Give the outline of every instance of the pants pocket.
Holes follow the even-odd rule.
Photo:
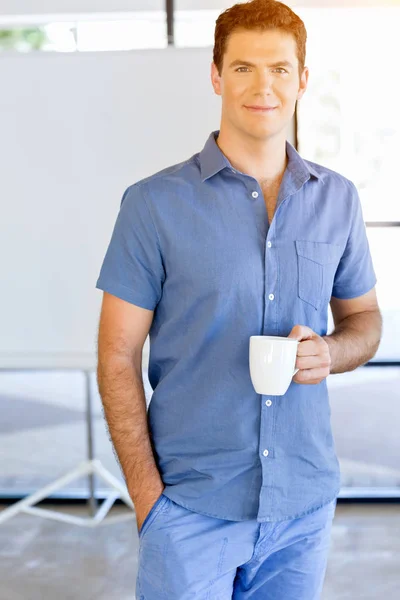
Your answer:
[[[153,505],[146,517],[140,529],[139,534],[139,538],[141,539],[148,528],[151,522],[155,519],[157,515],[169,499],[162,493]]]

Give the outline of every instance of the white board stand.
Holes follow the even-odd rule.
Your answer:
[[[84,370],[86,385],[86,424],[87,438],[88,460],[81,463],[75,468],[53,482],[38,490],[32,494],[0,512],[0,525],[21,512],[52,519],[76,525],[92,527],[102,524],[110,524],[135,518],[135,510],[134,505],[124,485],[107,470],[103,466],[98,459],[94,459],[93,454],[92,399],[90,381],[90,371]],[[85,475],[88,476],[90,494],[88,502],[91,517],[78,517],[73,515],[36,507],[34,505],[74,480]],[[110,485],[111,491],[98,509],[95,495],[95,488],[94,475],[98,476]],[[106,516],[118,497],[134,512],[125,515]],[[0,369],[2,371],[11,369]],[[17,370],[22,370],[19,366]]]

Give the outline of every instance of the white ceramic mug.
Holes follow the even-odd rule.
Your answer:
[[[250,336],[249,355],[250,375],[255,391],[260,394],[267,395],[284,395],[288,388],[294,375],[300,370],[295,368],[296,358],[299,341],[291,338],[275,336]]]

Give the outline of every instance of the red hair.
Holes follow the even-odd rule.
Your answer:
[[[299,65],[299,77],[303,71],[305,63],[307,33],[303,21],[286,5],[276,0],[252,0],[247,2],[235,4],[220,14],[216,21],[214,38],[213,59],[220,76],[222,71],[223,60],[229,37],[234,31],[240,29],[261,31],[272,29],[278,29],[292,35],[295,39],[297,50],[297,57]]]

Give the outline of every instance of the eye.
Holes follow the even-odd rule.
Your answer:
[[[288,73],[288,71],[286,69],[282,68],[277,68],[273,70],[282,73]],[[248,69],[248,67],[238,67],[238,68],[234,70],[237,72],[241,72],[241,69]]]

